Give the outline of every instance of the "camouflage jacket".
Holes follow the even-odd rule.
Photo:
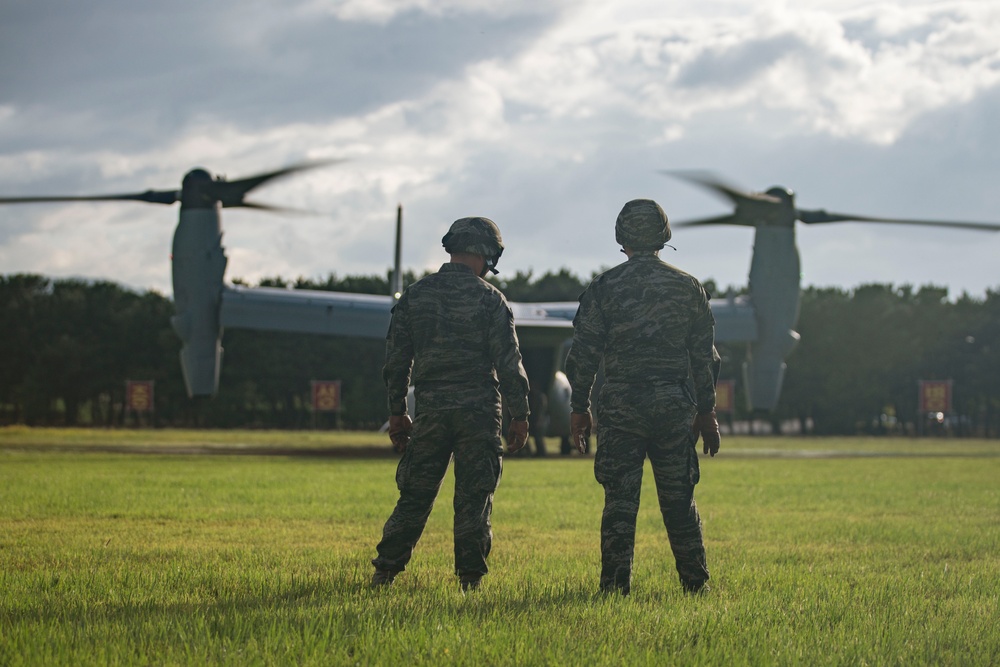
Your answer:
[[[407,288],[393,309],[388,335],[383,377],[388,393],[390,415],[406,414],[406,395],[412,378],[418,412],[457,409],[500,413],[501,394],[511,416],[516,419],[526,419],[529,412],[527,399],[528,381],[522,362],[510,307],[502,293],[462,264],[446,262],[439,271],[420,280]]]
[[[639,252],[623,263],[596,277],[580,298],[580,305],[574,320],[574,340],[567,362],[567,375],[572,387],[571,405],[574,412],[586,412],[591,406],[590,396],[597,370],[604,360],[606,382],[648,386],[655,383],[686,384],[694,391],[699,414],[714,410],[719,358],[714,346],[714,318],[709,306],[709,297],[698,279],[666,263],[650,252]]]

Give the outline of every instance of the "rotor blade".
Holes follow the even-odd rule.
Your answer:
[[[320,215],[319,213],[312,211],[272,205],[252,202],[242,201],[238,203],[229,205],[224,205],[225,208],[246,208],[270,212],[286,213],[304,215]]]
[[[732,186],[722,182],[719,178],[708,172],[698,171],[670,170],[660,170],[660,173],[684,180],[706,188],[724,197],[736,206],[747,201],[774,203],[780,203],[777,198],[765,194],[741,191]]]
[[[831,212],[821,209],[809,210],[798,209],[797,214],[798,219],[805,224],[818,224],[836,222],[847,222],[851,221],[946,227],[984,231],[1000,231],[1000,224],[994,223],[985,223],[954,221],[886,218]]]
[[[82,196],[45,196],[0,198],[0,204],[36,203],[57,202],[92,201],[140,201],[161,204],[173,204],[179,199],[179,191],[175,190],[158,191],[148,190],[142,193],[110,195]]]
[[[705,218],[679,222],[670,224],[679,227],[701,226],[714,225],[726,225],[755,226],[751,223],[743,222],[744,218],[740,218],[732,214],[709,218]]]
[[[343,160],[327,160],[301,163],[277,170],[233,181],[214,181],[203,186],[211,191],[212,195],[219,200],[223,207],[232,207],[241,205],[244,196],[252,190],[271,180],[284,177],[299,172],[333,164],[344,161]]]

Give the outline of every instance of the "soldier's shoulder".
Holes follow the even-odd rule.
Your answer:
[[[581,300],[588,299],[601,301],[614,298],[614,294],[619,290],[631,284],[632,281],[628,274],[629,272],[628,261],[595,275],[581,296]]]
[[[435,291],[431,280],[428,280],[433,276],[429,275],[419,279],[413,283],[406,286],[396,304],[406,306],[413,299],[419,300],[426,291]]]
[[[699,290],[703,290],[702,283],[695,277],[677,266],[661,261],[658,266],[658,268],[662,275],[676,281],[690,285],[694,289]]]
[[[479,287],[482,293],[483,300],[494,305],[509,308],[509,305],[505,296],[501,290],[489,282],[478,277]]]
[[[603,285],[616,282],[626,276],[629,271],[628,261],[605,270],[595,275],[591,282],[591,286],[598,285]]]
[[[498,297],[505,298],[502,291],[496,286],[487,280],[486,279],[477,277],[476,281],[478,286],[485,291]]]
[[[452,295],[465,300],[472,300],[487,304],[507,306],[507,301],[502,291],[486,280],[470,272],[453,272],[448,274],[447,278],[440,283],[442,287],[446,287]]]
[[[425,289],[432,285],[439,280],[439,273],[429,273],[407,286],[404,291]]]

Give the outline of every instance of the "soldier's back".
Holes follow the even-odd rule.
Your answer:
[[[595,278],[593,289],[607,328],[605,359],[606,376],[609,382],[682,382],[688,375],[688,339],[693,325],[708,307],[702,285],[692,276],[650,254],[637,256]]]
[[[439,272],[426,277],[407,288],[406,305],[414,356],[413,381],[420,410],[483,408],[484,401],[489,409],[499,400],[496,377],[489,351],[489,328],[492,321],[491,312],[506,305],[503,295],[491,285],[463,267],[446,263]]]

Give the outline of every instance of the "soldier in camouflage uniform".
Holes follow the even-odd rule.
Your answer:
[[[596,277],[581,297],[574,323],[574,340],[566,365],[572,389],[572,437],[580,450],[591,431],[590,397],[597,370],[603,359],[606,379],[598,401],[598,447],[595,460],[595,476],[606,492],[601,531],[602,565],[600,591],[629,594],[644,459],[650,457],[660,508],[683,588],[690,593],[702,592],[709,577],[700,520],[694,498],[694,487],[700,479],[696,445],[699,434],[704,438],[705,454],[718,452],[720,440],[714,409],[719,358],[714,346],[714,322],[707,293],[697,279],[659,259],[658,252],[671,237],[666,214],[653,200],[632,200],[625,205],[616,221],[616,238],[629,260]]]
[[[528,382],[521,358],[511,310],[501,292],[482,279],[488,269],[493,271],[504,247],[497,226],[485,217],[458,219],[441,241],[452,258],[435,273],[408,287],[394,307],[388,334],[383,376],[388,392],[391,441],[403,455],[395,474],[400,497],[383,530],[371,586],[387,586],[405,568],[422,533],[452,457],[455,462],[454,529],[455,568],[463,590],[475,589],[488,570],[486,562],[492,543],[491,520],[492,500],[502,473],[501,396],[512,420],[508,435],[508,451],[514,453],[524,445],[528,432]],[[413,422],[407,414],[406,395],[412,378],[417,409]]]

